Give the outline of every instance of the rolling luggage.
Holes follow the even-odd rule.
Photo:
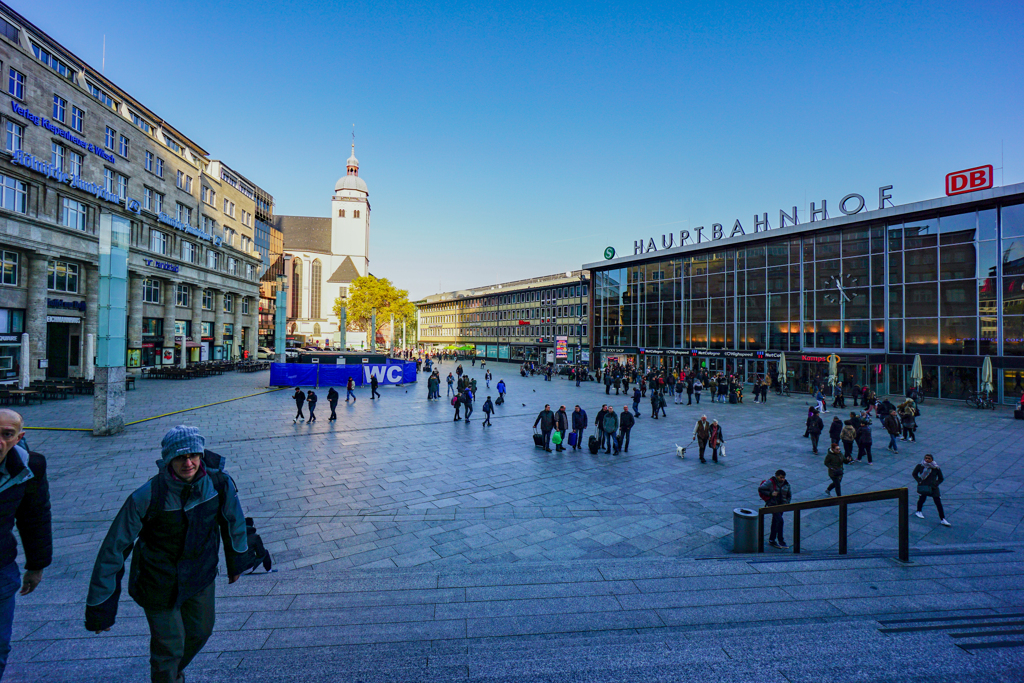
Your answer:
[[[1024,420],[1024,409],[1020,408],[1016,408],[1014,411],[1014,417],[1015,419]]]
[[[732,404],[737,404],[738,402],[738,397],[735,391],[731,391],[729,395],[729,403]]]
[[[578,436],[576,432],[571,432],[568,436],[568,445],[574,449],[578,444]]]
[[[588,448],[591,454],[597,454],[600,448],[599,444],[600,444],[599,438],[595,435],[591,435],[588,440]]]
[[[543,435],[540,433],[535,431],[533,435],[533,439],[534,441],[535,447],[541,448],[545,447]]]
[[[502,405],[504,402],[504,396],[499,394],[499,398],[495,401],[495,405]]]

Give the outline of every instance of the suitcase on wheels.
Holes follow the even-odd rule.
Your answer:
[[[535,447],[544,448],[544,438],[542,434],[535,432],[533,436]]]
[[[574,449],[578,444],[578,436],[576,432],[571,432],[568,436],[568,445]]]
[[[1024,420],[1024,409],[1020,408],[1016,408],[1014,411],[1014,418],[1017,419]]]
[[[501,405],[504,403],[504,399],[503,395],[499,395],[498,399],[495,402],[496,405]]]
[[[591,435],[588,440],[588,448],[591,454],[597,454],[600,448],[600,441],[596,435]]]

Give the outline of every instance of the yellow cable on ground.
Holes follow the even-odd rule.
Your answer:
[[[270,390],[224,400],[180,410],[175,411],[126,423],[126,427],[144,422],[198,409],[247,398],[282,390],[289,387],[279,387]],[[86,431],[91,432],[92,428],[67,428],[45,427],[25,427],[24,430],[55,431]]]

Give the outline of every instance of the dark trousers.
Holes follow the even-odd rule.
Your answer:
[[[371,390],[371,399],[372,401],[375,397],[380,399],[380,395],[376,387],[372,387]]]
[[[611,453],[612,449],[615,444],[615,431],[606,433],[606,453]]]
[[[583,430],[573,430],[573,433],[576,434],[576,444],[575,449],[578,450],[582,447]]]
[[[544,450],[550,450],[550,440],[552,429],[542,429],[541,431],[544,443]]]
[[[832,482],[827,488],[827,491],[835,490],[837,496],[841,496],[841,486],[840,486],[843,476],[842,472],[835,473],[830,470],[829,475]]]
[[[783,531],[784,525],[782,513],[773,513],[770,529],[769,541],[776,541],[780,543],[784,543]]]
[[[336,409],[338,404],[337,400],[329,401],[329,406],[331,410],[331,413],[328,421],[332,421],[337,419],[336,413]]]
[[[611,386],[610,384],[606,384],[606,395],[609,395]]]
[[[916,442],[916,438],[914,432],[914,428],[903,427],[902,432],[903,438],[911,441]]]
[[[809,435],[811,440],[812,450],[816,452],[817,451],[820,433],[810,433]]]
[[[692,405],[693,395],[692,393],[687,393],[688,401],[687,405]],[[698,397],[698,401],[699,403],[699,399]]]
[[[468,421],[473,411],[472,403],[466,403],[465,406],[465,411],[464,415],[467,422]]]
[[[182,672],[204,646],[213,631],[215,616],[215,592],[214,581],[207,588],[185,602],[179,609],[155,610],[145,610],[151,635],[150,652],[151,675],[153,683],[177,683],[183,680]]]
[[[630,437],[631,428],[626,429],[620,429],[620,436],[621,446],[622,450],[628,452]]]
[[[711,449],[712,451],[712,458],[714,462],[718,462],[718,455],[720,444],[718,445],[714,446],[713,445]]]
[[[699,453],[699,458],[702,463],[706,460],[704,456],[707,445],[707,440],[702,440],[698,439]]]
[[[857,460],[860,461],[866,454],[868,463],[872,463],[871,444],[858,444],[858,453]]]
[[[309,417],[309,421],[311,422],[316,420],[314,412],[315,410],[315,404],[311,404],[310,406],[309,404],[309,410],[310,414]]]
[[[854,442],[852,441],[842,441],[844,448],[845,454],[845,458],[849,460],[852,456],[852,450]]]
[[[303,413],[303,404],[296,404],[297,409],[297,413],[294,419],[300,419],[300,418],[304,419],[305,417]]]
[[[492,413],[485,411],[485,419],[483,424],[490,425],[491,425],[490,418]]]
[[[945,519],[944,511],[940,496],[936,495],[932,495],[929,497],[932,497],[939,515],[940,519]],[[929,494],[921,494],[917,504],[917,511],[922,511],[924,503],[929,496]]]

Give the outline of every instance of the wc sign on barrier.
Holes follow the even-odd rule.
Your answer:
[[[368,365],[363,367],[364,373],[364,381],[369,384],[372,377],[376,377],[378,382],[382,384],[397,384],[402,383],[403,377],[403,367],[400,365]]]

